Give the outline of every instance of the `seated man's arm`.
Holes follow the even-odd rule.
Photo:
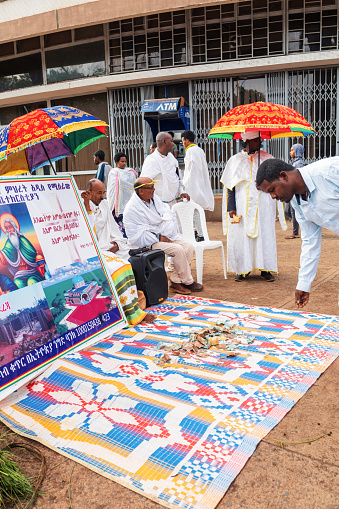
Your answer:
[[[129,218],[127,213],[124,216],[124,223],[126,234],[128,238],[130,245],[134,248],[151,247],[154,243],[159,242],[160,235],[155,232],[150,231],[152,227],[147,228],[143,225],[137,224],[137,222],[133,220],[134,216]]]
[[[312,281],[313,281],[316,275],[318,265],[321,251],[321,235],[322,231],[321,227],[312,222],[306,220],[298,205],[295,202],[291,204],[295,210],[296,218],[300,226],[301,232],[302,243],[300,261],[300,267],[298,281],[295,294],[295,299],[297,307],[303,307],[307,304]]]
[[[154,243],[159,242],[160,238],[160,235],[159,235],[154,232],[149,231],[145,231],[141,233],[140,238],[140,247],[149,247],[153,245]]]

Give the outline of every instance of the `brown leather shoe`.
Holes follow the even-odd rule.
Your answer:
[[[170,282],[169,287],[176,292],[180,294],[187,295],[191,294],[191,293],[190,289],[186,287],[179,283]]]
[[[192,292],[199,292],[204,290],[203,285],[196,282],[191,283],[193,284],[187,285],[182,285],[187,289],[188,289]]]

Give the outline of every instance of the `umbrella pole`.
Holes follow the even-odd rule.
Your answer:
[[[260,130],[259,133],[259,144],[258,159],[258,169],[260,165],[260,155],[261,141]]]
[[[43,143],[44,142],[40,142],[45,153],[46,157],[47,157],[50,164],[54,173],[54,175],[56,175],[56,171],[53,165],[47,152]]]

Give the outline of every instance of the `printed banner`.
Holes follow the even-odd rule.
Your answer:
[[[72,177],[39,177],[1,178],[0,183],[0,401],[58,357],[84,344],[88,345],[123,327],[126,323],[123,312],[112,281],[105,268]]]

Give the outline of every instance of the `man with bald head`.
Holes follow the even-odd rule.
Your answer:
[[[128,262],[129,250],[127,239],[124,238],[119,228],[112,215],[111,210],[105,197],[106,191],[104,183],[98,179],[93,179],[88,182],[86,191],[81,194],[92,227],[97,238],[98,244],[115,286],[126,317],[129,324],[132,326],[136,325],[142,321],[150,323],[154,321],[155,316],[141,310],[138,303],[138,296],[133,273],[131,266]]]
[[[171,207],[178,199],[185,198],[189,200],[189,195],[185,193],[180,170],[178,166],[178,162],[172,153],[174,145],[172,136],[167,132],[159,132],[156,138],[157,147],[155,151],[146,157],[142,168],[141,177],[147,177],[155,181],[155,193],[160,199]]]
[[[134,184],[135,192],[129,201],[125,209],[124,216],[125,227],[129,242],[132,248],[136,249],[146,247],[163,250],[168,256],[172,257],[173,269],[170,276],[170,288],[177,293],[187,295],[192,292],[203,291],[203,286],[194,281],[190,269],[190,263],[194,249],[191,243],[183,241],[183,237],[178,231],[175,214],[170,210],[169,206],[160,199],[155,193],[155,188],[154,181],[147,177],[139,177]]]

